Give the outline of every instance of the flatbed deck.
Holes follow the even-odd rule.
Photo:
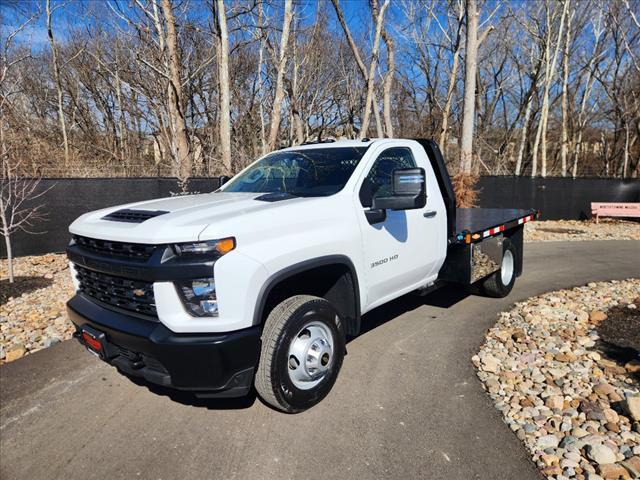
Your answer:
[[[470,234],[470,239],[465,243],[472,243],[486,237],[494,235],[512,227],[523,224],[536,218],[538,214],[537,210],[488,208],[456,208],[456,230],[455,241],[465,241],[466,236]]]

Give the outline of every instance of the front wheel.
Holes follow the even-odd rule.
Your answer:
[[[343,325],[337,312],[329,302],[322,298],[306,295],[296,295],[283,301],[272,310],[266,320],[262,336],[261,354],[255,380],[256,390],[264,401],[277,409],[290,413],[295,413],[308,409],[321,401],[329,392],[335,382],[343,361],[345,350],[345,335]]]
[[[516,277],[516,270],[515,272],[517,251],[513,243],[508,239],[503,239],[503,256],[501,269],[497,271],[482,281],[481,285],[483,293],[490,297],[501,298],[506,297],[511,291],[514,285]]]

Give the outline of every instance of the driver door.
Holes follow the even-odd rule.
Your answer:
[[[359,194],[359,206],[361,210],[358,215],[362,235],[367,291],[366,308],[370,309],[427,283],[435,278],[440,265],[439,259],[443,254],[441,246],[437,245],[439,222],[445,220],[443,203],[439,195],[428,195],[433,191],[434,177],[426,156],[419,166],[424,168],[427,176],[427,203],[424,208],[405,210],[386,210],[386,219],[377,223],[370,223],[364,212],[371,208],[374,196],[387,196],[392,193],[392,174],[395,169],[418,167],[412,149],[407,147],[391,147],[380,152],[360,185]],[[436,205],[439,197],[441,206]]]

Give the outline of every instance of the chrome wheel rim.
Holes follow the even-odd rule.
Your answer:
[[[334,339],[330,328],[321,322],[309,322],[292,338],[289,348],[287,359],[287,369],[290,379],[295,386],[302,390],[308,390],[318,385],[327,375],[333,364]]]
[[[502,284],[506,286],[509,285],[513,277],[514,269],[514,258],[512,252],[508,249],[504,254],[502,262],[501,273],[501,278]]]

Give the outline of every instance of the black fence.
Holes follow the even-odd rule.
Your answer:
[[[575,179],[567,178],[536,178],[493,176],[480,178],[479,206],[484,207],[509,208],[536,208],[542,212],[542,218],[548,220],[571,219],[586,219],[591,218],[591,202],[640,202],[640,180],[636,179],[622,180],[618,179],[582,178]]]
[[[60,179],[43,179],[39,185],[40,191],[47,190],[43,196],[37,199],[37,204],[42,204],[46,206],[47,221],[38,226],[38,231],[45,233],[34,235],[28,235],[22,232],[18,232],[12,236],[13,256],[19,256],[64,251],[69,241],[68,227],[76,218],[85,213],[110,206],[169,196],[180,191],[177,180],[170,178],[106,178],[76,179],[62,178]],[[218,178],[210,179],[191,179],[188,187],[191,192],[208,193],[218,188]],[[0,247],[0,256],[6,258],[6,249],[3,241]]]
[[[44,179],[40,185],[40,189],[49,189],[38,201],[46,206],[48,219],[38,227],[44,233],[37,235],[28,235],[18,232],[12,238],[13,253],[18,256],[64,251],[69,239],[68,227],[71,222],[83,213],[114,205],[167,196],[179,191],[177,180],[168,178],[120,178],[98,179],[66,179]],[[572,179],[562,178],[534,179],[522,177],[481,177],[479,184],[480,191],[479,206],[484,207],[536,208],[542,211],[543,219],[579,219],[590,218],[590,202],[640,202],[640,180],[596,179]],[[188,185],[191,192],[209,193],[218,187],[218,178],[206,179],[192,179]],[[3,241],[0,245],[0,256],[6,257],[6,250]]]

